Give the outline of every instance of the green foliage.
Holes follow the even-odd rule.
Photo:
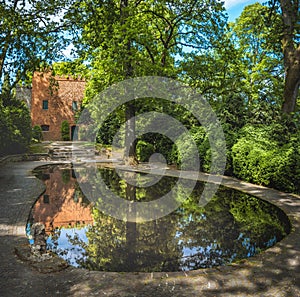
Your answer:
[[[19,101],[11,99],[8,106],[4,106],[0,100],[0,155],[23,153],[27,150],[31,140],[31,123],[29,111],[24,102]]]
[[[70,126],[68,122],[69,121],[64,120],[61,125],[61,136],[63,141],[69,141],[70,139]]]
[[[42,64],[48,64],[58,57],[62,58],[61,49],[65,46],[67,41],[64,34],[60,34],[68,25],[65,20],[64,15],[67,10],[71,0],[53,0],[45,1],[37,0],[33,1],[25,0],[16,0],[14,1],[1,1],[0,8],[0,17],[1,21],[0,26],[0,78],[2,79],[4,75],[9,73],[11,82],[15,83],[21,80],[26,80],[29,71],[33,71],[38,67],[42,67]],[[60,14],[60,18],[53,17]]]
[[[194,52],[186,54],[185,58],[181,63],[183,70],[183,78],[192,86],[197,88],[216,110],[221,118],[231,125],[234,129],[242,127],[247,122],[265,124],[271,123],[281,110],[284,71],[282,63],[282,56],[279,39],[277,40],[280,21],[280,16],[267,7],[257,3],[246,7],[235,23],[230,23],[226,31],[214,45],[211,50],[203,52]]]
[[[266,102],[270,105],[276,103],[281,104],[283,88],[283,77],[284,71],[282,63],[282,55],[279,42],[280,38],[279,32],[281,24],[280,15],[273,12],[271,8],[255,3],[256,4],[246,6],[241,15],[232,26],[232,37],[235,41],[240,58],[240,66],[243,72],[244,91],[251,107],[250,111],[255,118],[257,112],[262,109],[262,105]]]
[[[226,140],[227,150],[227,163],[225,173],[253,182],[266,185],[287,191],[294,191],[299,192],[299,128],[299,119],[285,118],[281,115],[282,96],[284,88],[284,68],[282,63],[283,57],[281,45],[282,20],[279,12],[265,5],[257,3],[246,7],[235,23],[230,23],[225,33],[211,50],[203,52],[194,52],[186,54],[185,59],[181,62],[184,80],[201,92],[215,110],[222,125]],[[201,158],[201,168],[204,172],[209,170],[211,153],[208,136],[204,135],[198,143],[199,154]]]
[[[52,65],[53,75],[65,76],[69,76],[70,75],[75,78],[88,78],[89,70],[89,69],[85,64],[84,65],[80,59],[76,59],[72,61],[62,62],[53,63]]]
[[[123,3],[119,1],[112,1],[108,2],[86,0],[74,4],[73,9],[69,11],[68,16],[76,28],[74,36],[79,36],[77,31],[81,32],[80,38],[76,38],[75,45],[78,55],[90,63],[93,68],[93,75],[91,87],[91,91],[98,91],[114,82],[122,80],[128,75],[127,71],[130,64],[131,76],[156,75],[174,76],[177,71],[174,66],[174,56],[182,53],[183,48],[200,49],[208,48],[215,39],[217,34],[221,34],[225,23],[224,8],[221,3],[208,1],[200,1],[196,2],[189,0],[182,2],[177,0],[171,4],[161,1],[127,1]]]
[[[100,143],[104,145],[111,145],[113,141],[114,140],[115,140],[115,144],[119,145],[120,146],[124,145],[124,144],[121,139],[115,139],[114,138],[116,134],[119,130],[121,126],[121,125],[124,121],[124,108],[125,107],[121,106],[108,115],[106,119],[105,119],[97,133],[97,143]],[[121,132],[120,138],[123,136]]]
[[[175,163],[176,163],[177,160],[172,159],[172,151],[173,143],[169,138],[164,135],[156,133],[146,133],[139,138],[137,145],[137,151],[138,155],[141,159],[139,160],[144,161],[149,161],[149,157],[154,153],[157,153],[163,155],[166,160],[168,164]]]
[[[32,138],[34,142],[41,142],[43,138],[42,131],[42,130],[41,126],[37,125],[35,125],[32,130]]]
[[[277,124],[270,126],[246,126],[241,130],[240,137],[236,144],[232,148],[232,154],[234,174],[241,179],[259,184],[276,188],[281,190],[288,191],[300,192],[299,180],[300,178],[300,142],[299,133],[281,134],[287,131],[285,125]],[[287,138],[286,141],[282,141],[283,138]],[[279,135],[283,136],[279,140]]]
[[[76,36],[80,32],[80,38],[76,39],[75,46],[79,57],[91,67],[90,75],[91,79],[86,89],[86,102],[90,101],[96,95],[112,84],[130,78],[150,75],[172,77],[176,78],[180,70],[176,65],[176,59],[181,56],[185,48],[198,51],[208,49],[222,33],[225,23],[224,6],[218,1],[211,2],[207,0],[201,1],[187,0],[183,2],[177,0],[171,3],[164,1],[109,1],[109,2],[85,0],[80,2],[76,2],[68,16],[77,27],[75,31]],[[125,146],[130,147],[128,155],[134,159],[135,143],[129,145],[129,139],[134,130],[135,121],[129,119],[134,118],[134,114],[139,112],[139,107],[134,103],[125,105],[125,115],[127,123],[125,137]],[[107,142],[103,133],[99,133],[99,140]],[[111,104],[111,100],[117,100],[111,97],[109,102],[102,102],[103,106]],[[109,132],[106,124],[100,132]],[[98,120],[101,115],[95,112],[95,116]],[[159,148],[165,148],[162,144]],[[75,13],[80,10],[80,14]]]
[[[146,162],[149,161],[150,156],[155,152],[154,146],[150,143],[144,142],[146,141],[139,140],[137,143],[137,148],[136,146],[138,160],[142,162]]]
[[[29,149],[29,153],[32,154],[45,154],[49,152],[49,150],[48,146],[42,143],[31,143]]]
[[[209,171],[210,167],[210,158],[211,160],[209,142],[204,128],[200,126],[193,126],[190,131],[192,138],[196,145],[198,149],[198,153],[200,161],[200,171]],[[168,155],[168,159],[170,163],[176,164],[179,168],[184,169],[188,168],[191,164],[186,163],[187,160],[189,160],[193,150],[193,147],[186,145],[186,141],[183,139],[178,139],[177,145],[173,144],[171,152]]]

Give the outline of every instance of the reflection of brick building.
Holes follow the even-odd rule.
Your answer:
[[[43,140],[61,140],[61,125],[64,120],[68,121],[70,128],[70,139],[76,139],[76,135],[74,133],[76,125],[75,120],[75,114],[81,104],[84,95],[85,81],[81,79],[73,79],[73,78],[53,76],[49,73],[41,73],[35,72],[33,76],[32,83],[31,114],[32,126],[38,125],[42,127],[43,133]]]
[[[43,177],[45,180],[46,190],[39,198],[34,205],[31,213],[33,221],[42,223],[45,225],[47,234],[52,233],[56,228],[82,226],[88,224],[93,224],[90,202],[84,198],[82,193],[76,184],[76,180],[72,175],[72,169],[67,169],[61,170],[54,168],[53,170],[49,170],[49,174],[44,174]]]

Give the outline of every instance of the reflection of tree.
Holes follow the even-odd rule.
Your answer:
[[[129,220],[121,221],[104,215],[98,208],[93,209],[94,224],[87,233],[89,244],[85,247],[88,258],[83,265],[88,268],[93,269],[111,271],[147,271],[178,270],[178,260],[175,261],[175,267],[170,267],[169,259],[180,259],[181,255],[180,248],[175,244],[170,244],[166,238],[166,234],[172,234],[175,239],[176,229],[176,225],[167,218],[146,223],[138,223],[132,222],[137,214],[133,203],[127,214]],[[100,171],[101,176],[109,187],[113,191],[119,196],[131,201],[147,201],[158,198],[166,191],[165,181],[160,181],[160,184],[153,187],[143,188],[139,188],[126,183],[118,177],[115,171],[109,170]],[[136,173],[125,173],[125,178],[135,180]],[[145,180],[138,175],[139,183]]]
[[[221,188],[217,196],[212,199],[203,209],[198,206],[198,201],[203,189],[203,184],[199,183],[197,188],[186,202],[179,208],[171,214],[160,219],[144,223],[135,223],[122,221],[106,216],[98,209],[93,210],[95,224],[87,233],[89,243],[85,248],[87,257],[82,266],[92,269],[110,271],[174,271],[183,269],[188,270],[219,265],[230,262],[234,259],[246,258],[275,243],[274,236],[278,241],[282,238],[284,233],[288,233],[288,227],[282,227],[280,211],[272,205],[242,193]],[[143,188],[129,186],[119,179],[114,171],[104,170],[102,177],[107,177],[106,183],[117,193],[127,199],[135,201],[147,201],[158,198],[170,187],[167,182],[174,186],[175,181],[166,177],[154,186]],[[184,191],[178,191],[178,196],[184,195]],[[134,215],[134,209],[132,209],[130,215]],[[185,197],[178,197],[179,201]],[[141,180],[146,177],[142,175]]]
[[[251,242],[256,244],[257,246],[266,247],[270,245],[270,240],[275,237],[277,242],[290,232],[290,224],[286,216],[283,211],[269,203],[244,194],[240,194],[239,192],[232,192],[233,199],[230,202],[230,211],[233,215],[236,222],[240,227],[240,232],[242,232],[244,237],[251,238]],[[270,238],[271,233],[273,237]]]
[[[283,220],[285,216],[281,210],[270,204],[261,200],[237,191],[228,190],[221,188],[218,193],[202,210],[196,206],[195,200],[199,194],[197,190],[189,201],[181,208],[182,216],[179,224],[180,226],[179,230],[184,246],[198,251],[197,257],[187,258],[184,264],[185,269],[191,269],[195,267],[209,267],[230,262],[235,259],[241,259],[253,255],[263,249],[265,249],[283,238],[289,231],[289,223]]]
[[[101,197],[93,201],[97,206],[92,211],[94,223],[86,231],[88,243],[82,241],[76,235],[69,238],[69,242],[73,244],[73,249],[81,250],[84,255],[76,260],[82,266],[93,270],[116,271],[169,271],[188,270],[219,265],[250,256],[272,245],[290,231],[290,226],[281,210],[268,203],[237,191],[220,188],[216,196],[204,207],[200,207],[198,203],[204,184],[199,182],[192,194],[177,210],[165,217],[148,222],[140,223],[132,222],[137,215],[135,207],[129,208],[127,215],[127,220],[118,220],[104,214],[101,210]],[[123,178],[138,182],[137,188],[127,183],[113,169],[100,169],[99,173],[106,185],[120,197],[136,202],[154,201],[168,192],[177,182],[177,178],[163,177],[154,186],[143,187],[149,180],[150,176],[130,172],[122,174]],[[84,204],[89,203],[83,195],[79,186],[76,182],[73,186],[73,200]],[[93,186],[97,187],[98,179],[93,175],[86,175],[84,169],[79,175],[82,181],[89,181],[89,190]],[[178,187],[175,199],[182,201],[186,198],[184,188]],[[60,233],[59,229],[51,240],[57,251],[61,251],[55,241],[59,239]],[[48,168],[42,173],[51,177],[54,172]],[[67,251],[61,253],[67,255]]]
[[[137,223],[121,221],[113,218],[109,218],[101,213],[98,209],[94,209],[93,213],[95,222],[86,234],[90,243],[86,247],[86,252],[88,256],[88,260],[82,266],[92,269],[110,271],[169,271],[178,270],[178,263],[181,256],[180,247],[176,238],[176,224],[166,218],[146,223]],[[174,238],[170,241],[166,234]]]
[[[62,179],[62,180],[64,184],[68,184],[70,181],[71,177],[71,173],[70,169],[64,169],[61,171]]]

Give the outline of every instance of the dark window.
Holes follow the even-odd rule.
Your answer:
[[[43,100],[43,108],[44,110],[48,110],[48,100]]]
[[[41,125],[41,127],[42,131],[46,132],[49,131],[50,126],[48,125]]]
[[[49,195],[45,195],[47,194],[43,195],[43,201],[45,204],[49,204]]]
[[[72,107],[73,111],[77,111],[78,110],[78,106],[77,101],[73,101],[72,103]]]

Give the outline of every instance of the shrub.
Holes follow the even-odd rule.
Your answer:
[[[35,125],[32,130],[32,137],[33,141],[37,142],[41,142],[43,137],[42,133],[42,129],[41,126],[37,125]]]
[[[142,135],[138,141],[136,151],[137,149],[137,155],[140,161],[148,161],[150,156],[154,153],[158,153],[164,156],[164,157],[167,161],[167,163],[170,163],[170,155],[172,148],[173,143],[167,136],[157,133],[150,133],[150,132]]]
[[[137,143],[136,150],[137,156],[139,160],[139,161],[144,162],[149,161],[150,156],[155,152],[154,147],[153,145],[142,140],[139,140]]]
[[[11,139],[12,130],[10,126],[9,125],[8,116],[3,107],[2,105],[0,108],[0,132],[1,130],[0,137],[0,155],[5,155],[7,152],[10,145]]]
[[[206,158],[207,149],[203,147],[203,151],[201,151],[201,146],[205,141],[205,130],[201,127],[193,127],[190,131],[191,136],[196,146],[196,152],[194,150],[194,146],[190,144],[188,140],[183,137],[178,138],[176,144],[174,143],[171,150],[169,154],[169,158],[170,163],[176,164],[180,168],[184,170],[194,169],[195,164],[194,155],[195,153],[198,155],[200,164],[200,170],[203,170],[204,159]]]
[[[300,187],[299,183],[300,177],[300,143],[299,136],[293,134],[288,136],[289,140],[284,143],[278,140],[278,130],[282,129],[277,125],[271,126],[246,126],[241,131],[241,136],[237,142],[232,148],[232,152],[233,168],[235,176],[242,179],[259,184],[276,188],[280,190],[287,191],[300,192]]]
[[[0,154],[3,155],[9,154],[24,153],[28,149],[31,139],[31,123],[29,111],[24,102],[15,100],[10,100],[10,104],[6,106],[0,105],[0,129],[1,133],[0,138]]]
[[[61,132],[62,140],[65,141],[69,141],[70,139],[70,127],[68,121],[64,120],[61,125]]]

